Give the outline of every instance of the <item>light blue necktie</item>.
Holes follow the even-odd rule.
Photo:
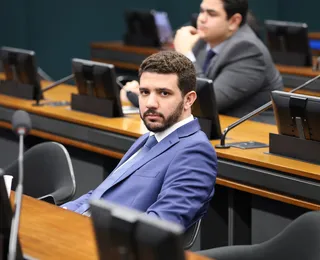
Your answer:
[[[122,175],[126,173],[133,165],[146,156],[150,149],[158,143],[154,135],[148,137],[148,139],[144,145],[135,157],[129,161],[125,161],[122,165],[118,166],[104,181],[95,189],[90,198],[91,199],[100,199],[104,196],[103,195],[118,179],[122,177]],[[88,210],[89,206],[90,205],[86,202],[75,211],[81,214]]]
[[[210,62],[212,59],[216,54],[215,52],[210,49],[207,53],[207,55],[205,61],[203,65],[203,72],[206,73],[208,67],[210,63]]]

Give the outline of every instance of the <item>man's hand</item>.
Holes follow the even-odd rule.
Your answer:
[[[187,27],[183,27],[177,31],[175,36],[174,43],[174,47],[176,51],[181,53],[185,55],[190,52],[191,52],[193,47],[200,37],[199,36],[197,33],[197,29],[191,26],[185,26]]]
[[[129,82],[124,85],[120,92],[121,101],[124,102],[130,102],[127,98],[126,92],[129,91],[130,91],[138,95],[139,95],[139,82],[134,80],[134,81]]]

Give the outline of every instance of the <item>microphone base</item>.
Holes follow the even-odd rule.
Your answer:
[[[36,104],[38,103],[33,103],[32,106],[40,107],[45,105],[40,103]]]
[[[219,144],[221,145],[215,145],[215,148],[218,149],[227,149],[231,147],[231,146],[227,144],[223,145]]]
[[[66,101],[49,101],[51,102],[41,103],[33,103],[32,106],[36,107],[51,106],[55,107],[64,106],[70,106],[70,102]]]

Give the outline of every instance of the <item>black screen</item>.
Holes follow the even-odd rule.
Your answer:
[[[197,78],[197,85],[196,89],[197,95],[197,99],[192,107],[192,114],[198,118],[200,125],[202,129],[207,135],[209,139],[219,139],[221,136],[221,129],[218,112],[216,104],[216,100],[214,91],[213,82],[212,80],[201,78]]]
[[[318,97],[310,96],[279,91],[272,91],[271,94],[275,116],[277,124],[278,131],[280,134],[292,136],[300,138],[304,138],[308,140],[320,141],[320,98]],[[299,124],[303,128],[301,129],[299,128]]]
[[[33,86],[33,99],[37,100],[36,99],[40,91],[40,82],[37,73],[37,68],[35,58],[35,53],[32,51],[7,47],[2,47],[0,50],[0,59],[1,59],[7,82],[8,81],[12,81],[20,84],[24,84]]]
[[[108,64],[79,59],[72,59],[72,67],[75,80],[78,90],[79,94],[84,95],[88,95],[103,99],[107,99],[113,101],[113,117],[119,117],[123,116],[122,108],[120,98],[120,91],[118,86],[116,82],[116,76],[114,67],[112,64]]]
[[[311,51],[309,45],[308,32],[308,28],[307,24],[303,23],[295,23],[291,22],[281,21],[266,20],[265,25],[267,33],[267,45],[269,49],[272,56],[274,62],[279,64],[297,66],[312,66],[312,60]]]

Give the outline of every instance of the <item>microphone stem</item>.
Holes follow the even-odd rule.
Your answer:
[[[19,155],[18,159],[19,167],[19,177],[15,195],[14,212],[13,218],[11,224],[11,230],[9,244],[8,260],[15,260],[16,258],[16,253],[19,227],[21,208],[22,203],[23,185],[23,156],[24,148],[23,150],[24,142],[24,130],[21,129],[19,135]]]
[[[37,95],[36,106],[40,106],[39,105],[41,94],[61,84],[65,83],[65,82],[74,78],[74,75],[72,74],[70,75],[69,75],[53,83],[40,91],[39,92],[38,97]]]
[[[221,137],[220,141],[220,145],[215,147],[220,148],[225,147],[225,141],[227,133],[232,129],[238,125],[251,118],[259,114],[272,107],[272,101],[269,101],[269,102],[260,107],[248,114],[236,121],[226,128],[225,129]],[[300,86],[299,86],[296,88],[289,91],[289,93],[293,93],[301,89],[315,81],[319,78],[320,78],[320,73],[319,75],[309,80]]]
[[[221,137],[221,145],[225,145],[225,139],[228,132],[236,126],[253,117],[258,114],[263,112],[264,111],[268,109],[272,106],[272,101],[269,101],[269,102],[260,107],[243,117],[236,121],[226,128],[225,129]]]
[[[298,88],[293,89],[290,91],[289,92],[289,93],[293,93],[301,89],[310,84],[314,81],[318,79],[319,77],[320,79],[320,73],[319,75],[309,80],[300,86],[296,87]]]
[[[57,86],[58,85],[62,84],[69,80],[73,79],[74,75],[72,74],[70,75],[65,77],[55,82],[43,89],[42,88],[42,92],[44,92],[53,88]]]
[[[19,164],[19,177],[18,184],[23,185],[23,176],[24,178],[23,169],[24,171],[23,164],[24,146],[24,138],[25,130],[23,129],[21,129],[19,135],[19,156],[18,160]],[[21,133],[22,132],[24,133]]]

